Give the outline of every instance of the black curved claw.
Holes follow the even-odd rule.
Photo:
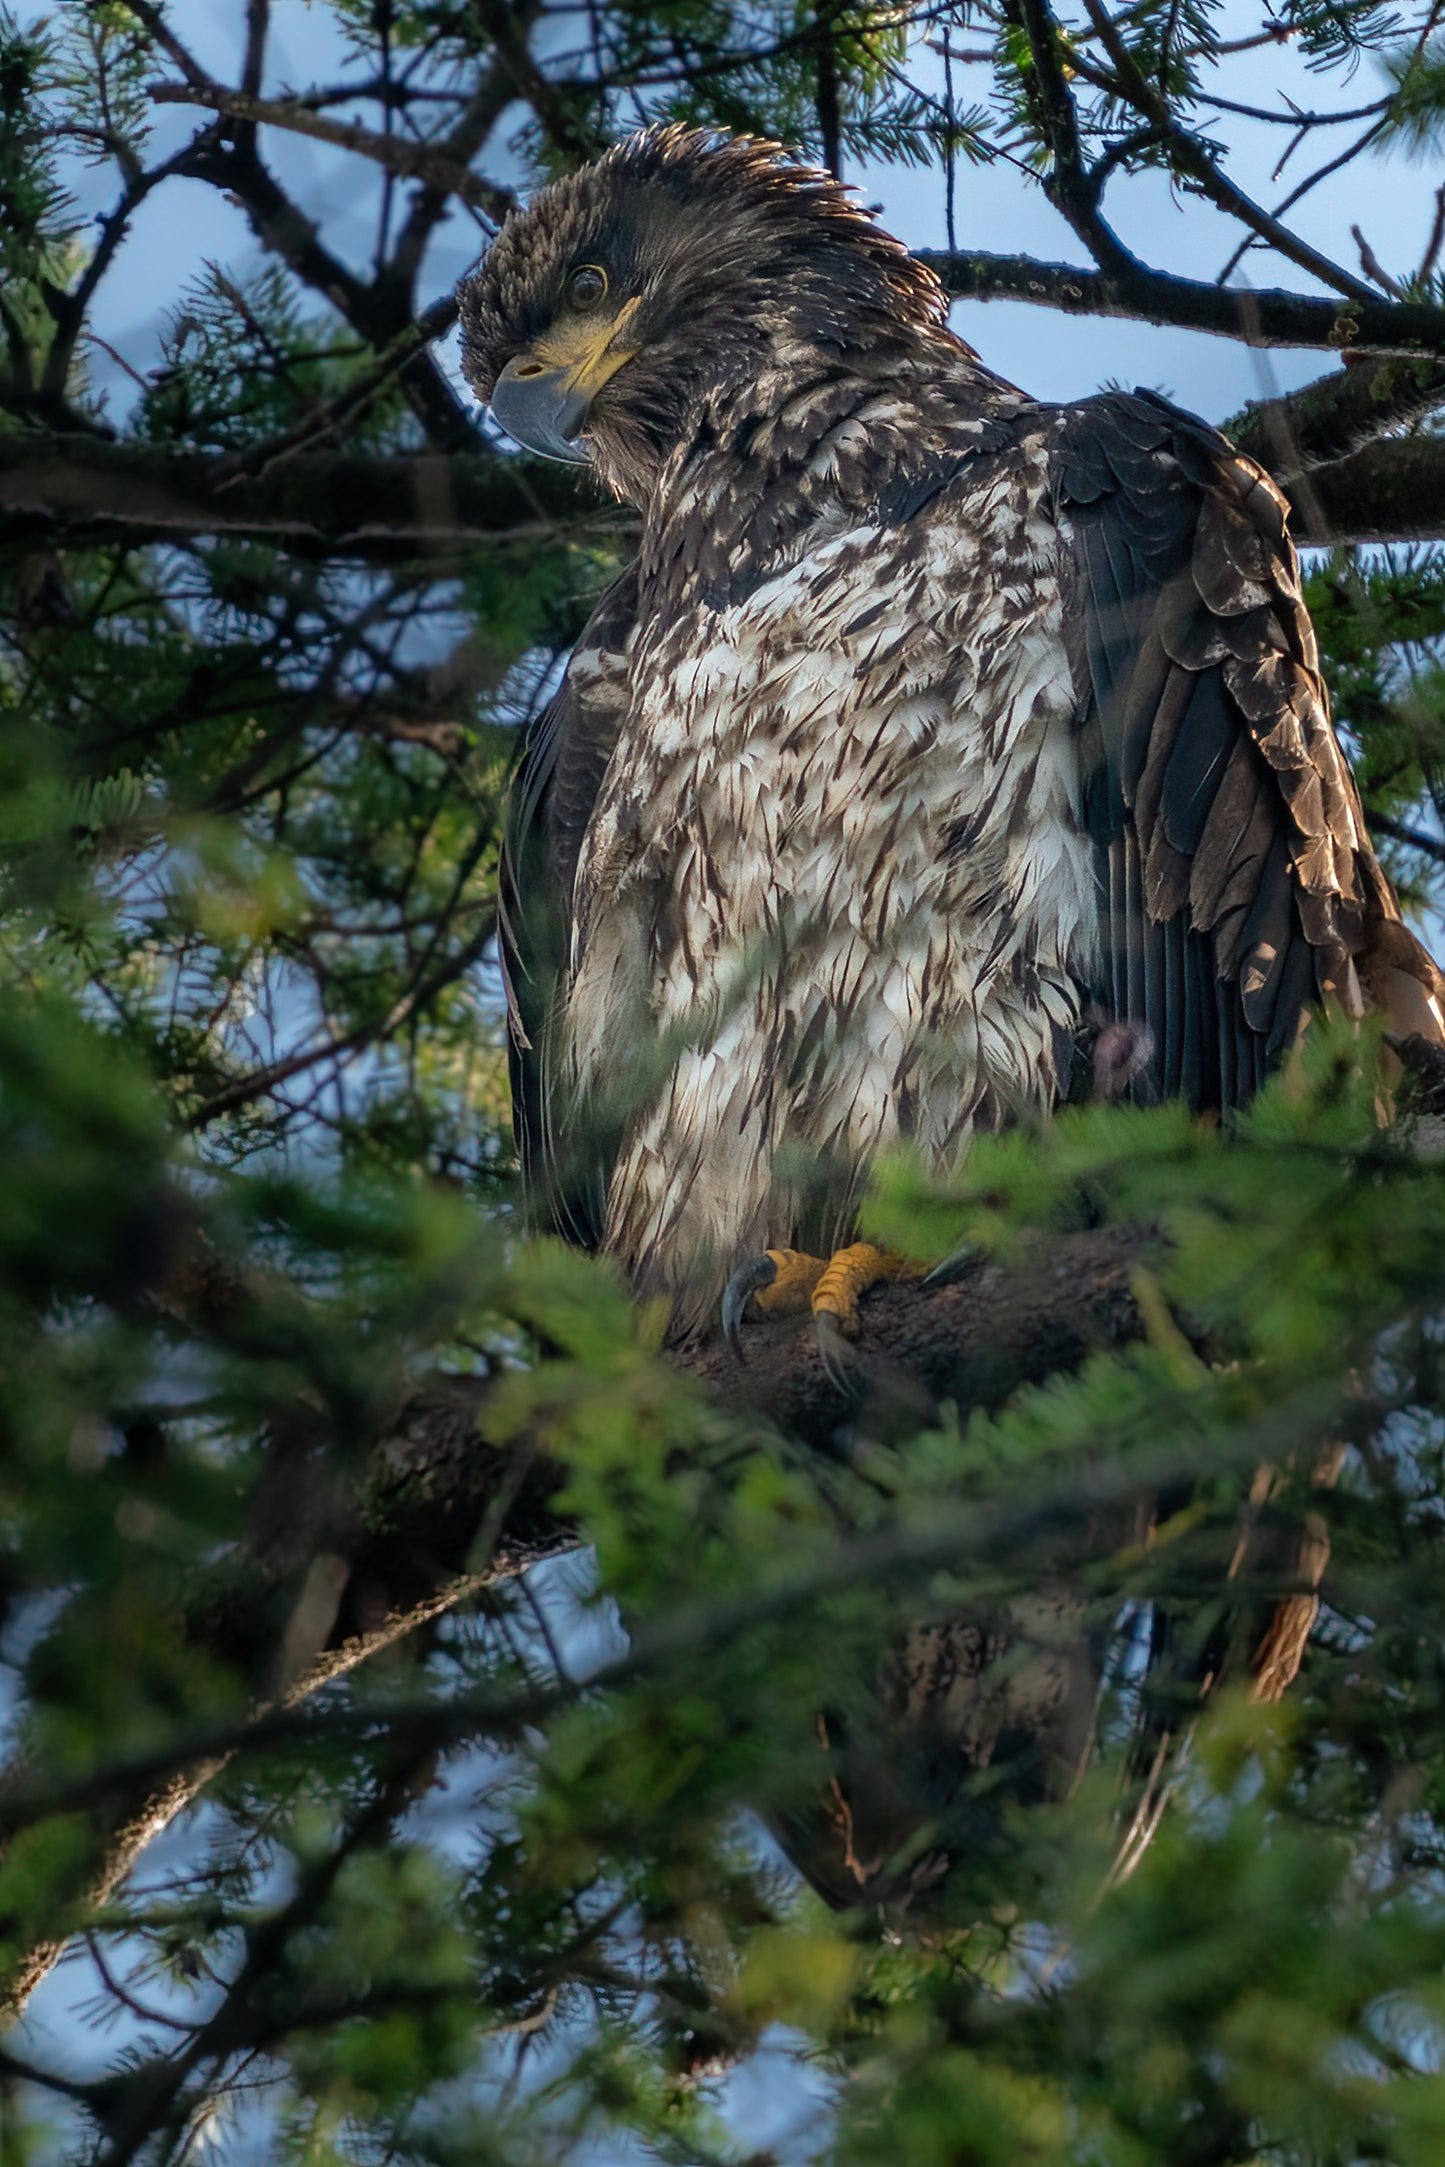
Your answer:
[[[858,1362],[835,1314],[827,1309],[814,1312],[813,1322],[815,1343],[825,1372],[830,1382],[839,1393],[849,1398],[861,1397],[862,1385]]]
[[[946,1286],[954,1280],[964,1278],[983,1257],[984,1251],[979,1243],[967,1242],[944,1258],[925,1275],[920,1283],[924,1289]]]
[[[748,1303],[755,1293],[776,1282],[778,1267],[773,1258],[765,1253],[747,1261],[736,1270],[728,1281],[722,1300],[721,1318],[724,1334],[728,1344],[739,1361],[745,1360],[740,1333],[740,1325]]]

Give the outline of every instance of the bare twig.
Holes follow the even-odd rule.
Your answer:
[[[1180,127],[1167,98],[1140,72],[1103,0],[1084,0],[1086,10],[1116,73],[1112,82],[1080,64],[1079,72],[1124,99],[1159,130],[1177,171],[1194,182],[1215,206],[1242,223],[1277,252],[1340,294],[1356,300],[1368,296],[1370,289],[1281,224],[1234,183],[1200,141]]]
[[[1375,285],[1395,299],[1404,298],[1403,289],[1383,268],[1367,238],[1358,224],[1351,224],[1350,231],[1358,250],[1362,268]]]
[[[1445,839],[1429,834],[1412,823],[1375,811],[1370,816],[1370,827],[1445,866]]]
[[[1416,282],[1422,287],[1433,275],[1445,237],[1445,183],[1436,190],[1434,216],[1430,232],[1416,277]]]
[[[142,1775],[136,1783],[97,1797],[96,1804],[135,1799],[106,1829],[99,1863],[76,1903],[77,1918],[89,1917],[111,1900],[141,1855],[230,1763],[237,1749],[222,1743],[154,1770],[154,1783]],[[407,1610],[390,1617],[371,1634],[358,1635],[326,1653],[299,1675],[277,1701],[259,1704],[254,1720],[263,1723],[273,1712],[297,1708],[320,1688],[405,1638],[480,1590],[485,1579],[465,1574]],[[17,2017],[36,1988],[63,1956],[71,1935],[64,1931],[33,1946],[0,1982],[0,2020]],[[6,1827],[4,1794],[0,1794],[0,1828]]]
[[[157,44],[180,70],[188,82],[196,86],[209,84],[209,77],[187,48],[166,23],[162,9],[151,0],[127,0],[130,13],[140,20]]]
[[[1318,166],[1289,192],[1269,215],[1277,220],[1324,181],[1351,164],[1382,131],[1384,122],[1374,122],[1358,137],[1332,158]],[[1217,284],[1225,285],[1237,266],[1249,252],[1257,236],[1248,232],[1231,254],[1217,277]]]
[[[383,350],[408,331],[411,308],[410,294],[381,280],[367,284],[355,275],[323,243],[314,222],[295,205],[262,162],[252,143],[221,144],[209,129],[178,159],[176,168],[238,198],[261,244],[278,255],[304,283],[323,296],[371,344]],[[439,447],[457,452],[475,449],[478,434],[452,387],[431,355],[419,348],[400,370],[399,381],[430,440]]]
[[[1060,30],[1046,0],[1017,0],[1018,18],[1029,40],[1029,97],[1051,154],[1054,169],[1045,184],[1048,195],[1105,272],[1129,274],[1137,262],[1100,214],[1101,177],[1086,168],[1081,145],[1076,108],[1060,52]]]

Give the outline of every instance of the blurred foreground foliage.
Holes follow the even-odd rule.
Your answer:
[[[207,2128],[225,2158],[265,2107],[267,2158],[533,2162],[648,2152],[687,2162],[741,2157],[725,2111],[756,2057],[800,2153],[867,2162],[1434,2161],[1445,2139],[1440,2057],[1445,1936],[1445,1601],[1440,1564],[1445,1402],[1445,1162],[1378,1124],[1371,1052],[1325,1034],[1227,1140],[1174,1109],[1070,1111],[1044,1132],[991,1140],[951,1187],[892,1164],[870,1208],[874,1230],[929,1254],[1151,1215],[1170,1236],[1148,1288],[1149,1338],[984,1413],[872,1436],[867,1415],[835,1459],[723,1414],[651,1347],[605,1268],[555,1247],[515,1248],[494,1216],[436,1183],[204,1172],[173,1142],[159,1091],[111,1026],[52,996],[12,1003],[0,1041],[0,1111],[10,1177],[2,1216],[7,1647],[26,1759],[0,1803],[10,1837],[0,1876],[6,1954],[71,1919],[85,1832],[121,1784],[238,1745],[203,1807],[84,1924],[99,1978],[79,2013],[125,2020],[124,2049],[80,2078],[54,2038],[55,1987],[77,1996],[77,1960],[4,2048],[10,2157],[131,2158],[176,2158]],[[1198,1720],[1161,1833],[1129,1879],[1111,1886],[1125,1755],[1141,1681],[1122,1664],[1100,1711],[1101,1752],[1067,1806],[993,1804],[992,1835],[915,1914],[831,1913],[790,1872],[770,1833],[817,1801],[819,1708],[866,1726],[884,1652],[906,1626],[1031,1590],[1100,1508],[1139,1493],[1165,1500],[1154,1541],[1089,1553],[1076,1575],[1101,1633],[1165,1606],[1180,1639],[1216,1642],[1242,1499],[1263,1453],[1283,1470],[1277,1510],[1323,1514],[1333,1543],[1326,1603],[1300,1688],[1273,1709],[1226,1691]],[[523,1434],[565,1466],[567,1505],[596,1544],[596,1586],[560,1565],[503,1585],[246,1742],[250,1651],[176,1630],[210,1572],[307,1491],[276,1497],[275,1434],[305,1401],[333,1483],[358,1470],[420,1361],[493,1374],[481,1427],[499,1445]],[[209,1329],[175,1260],[202,1241],[211,1268],[266,1275]],[[325,1537],[284,1584],[291,1659],[304,1648]],[[1313,1492],[1308,1472],[1327,1441],[1347,1448],[1338,1487]]]
[[[1154,1221],[1169,1239],[1138,1287],[1149,1336],[987,1412],[861,1416],[830,1456],[715,1408],[601,1264],[518,1238],[491,939],[498,807],[511,748],[620,547],[603,519],[476,548],[340,558],[244,536],[74,543],[20,529],[0,542],[0,1646],[9,1768],[0,1786],[0,1970],[66,1937],[72,1950],[0,2042],[2,2167],[63,2160],[489,2163],[813,2159],[936,2167],[1329,2167],[1445,2158],[1445,1168],[1424,1126],[1380,1127],[1376,1048],[1325,1033],[1228,1139],[1170,1109],[1088,1109],[984,1146],[952,1185],[885,1167],[870,1223],[913,1256],[1011,1252],[1023,1233]],[[900,77],[932,14],[676,4],[593,9],[618,88],[494,78],[499,46],[543,11],[332,0],[381,113],[506,111],[513,162],[548,171],[643,107],[919,163],[1000,154],[1044,165],[1026,36],[1013,9],[950,22],[993,45],[994,102],[948,107]],[[1023,1808],[979,1786],[979,1841],[916,1914],[829,1913],[778,1844],[827,1783],[816,1724],[824,1708],[869,1736],[886,1655],[906,1627],[1024,1594],[1063,1569],[1117,1651],[1093,1764],[1068,1805]],[[229,189],[274,251],[260,276],[179,265],[175,307],[124,425],[133,441],[268,462],[301,444],[414,454],[469,425],[440,378],[394,364],[445,191],[378,189],[375,281],[277,236],[253,138],[211,119],[172,177]],[[110,429],[81,330],[106,256],[69,194],[78,160],[108,160],[131,216],[150,199],[147,82],[173,59],[161,10],[107,3],[0,17],[0,437]],[[1340,706],[1397,870],[1421,903],[1438,902],[1445,591],[1438,549],[1322,560],[1310,589]],[[1299,1689],[1273,1709],[1227,1689],[1195,1721],[1164,1827],[1129,1879],[1111,1874],[1151,1620],[1197,1653],[1229,1634],[1240,1511],[1262,1461],[1278,1469],[1273,1512],[1329,1531],[1327,1594]],[[463,1540],[471,1578],[394,1643],[373,1598],[398,1491],[430,1478],[396,1443],[398,1410],[436,1374],[471,1383],[499,1469],[553,1459],[565,1480],[541,1565],[503,1575],[509,1476]],[[1206,7],[1128,9],[1139,63],[1187,107],[1224,26]],[[1398,18],[1360,0],[1299,0],[1280,16],[1323,71],[1404,46]],[[96,1893],[124,1818],[198,1765],[211,1780],[128,1874]],[[1440,102],[1436,48],[1423,44],[1395,123],[1426,139]],[[1152,1540],[1069,1544],[1137,1494],[1160,1500]],[[349,1641],[371,1659],[330,1674],[326,1651]],[[1101,92],[1090,141],[1124,137]],[[1155,128],[1114,164],[1166,157]],[[1344,1454],[1335,1488],[1310,1480],[1328,1449]]]

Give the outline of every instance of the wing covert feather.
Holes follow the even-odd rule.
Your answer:
[[[1334,733],[1281,496],[1267,476],[1206,425],[1145,392],[1107,395],[1058,411],[1054,474],[1058,511],[1072,542],[1071,650],[1079,686],[1084,813],[1095,845],[1101,939],[1095,1002],[1106,1018],[1147,1022],[1155,1049],[1139,1095],[1185,1094],[1203,1110],[1245,1103],[1318,1004],[1354,1018],[1377,1009],[1399,1030],[1423,1030],[1445,1042],[1445,981],[1401,920],[1395,897],[1368,844],[1357,790]]]

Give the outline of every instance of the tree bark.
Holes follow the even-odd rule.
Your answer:
[[[1259,461],[1285,486],[1295,477],[1335,461],[1341,461],[1390,430],[1417,421],[1445,404],[1445,364],[1435,360],[1394,358],[1371,360],[1350,356],[1345,367],[1338,367],[1291,394],[1254,403],[1224,425],[1224,431],[1239,448]]]
[[[291,452],[255,473],[243,457],[70,435],[0,435],[0,514],[9,538],[135,544],[214,534],[283,542],[299,554],[384,561],[445,553],[491,540],[535,541],[555,533],[559,525],[606,516],[595,488],[581,489],[570,470],[544,461],[428,455],[385,457],[329,452]]]
[[[1132,1284],[1135,1271],[1161,1244],[1156,1229],[1140,1226],[1052,1236],[1030,1236],[1011,1260],[981,1256],[964,1263],[941,1285],[898,1283],[876,1288],[862,1303],[860,1335],[841,1380],[829,1373],[808,1324],[785,1318],[744,1323],[741,1361],[717,1338],[677,1356],[724,1407],[765,1416],[782,1434],[827,1453],[861,1426],[873,1434],[916,1427],[949,1400],[964,1419],[974,1408],[995,1409],[1022,1386],[1079,1366],[1089,1353],[1137,1339],[1145,1329]]]
[[[1427,302],[1303,295],[1280,289],[1241,291],[1156,270],[1133,261],[1106,271],[1017,255],[920,250],[917,255],[932,268],[948,292],[959,298],[1008,298],[1054,308],[1066,314],[1123,318],[1202,331],[1263,347],[1298,347],[1412,356],[1445,356],[1445,308]]]
[[[288,452],[255,473],[242,458],[70,435],[0,437],[0,518],[14,543],[139,544],[216,534],[280,542],[300,556],[388,563],[450,558],[481,545],[537,545],[567,528],[604,529],[625,537],[636,527],[631,514],[602,502],[596,487],[560,465],[524,459]],[[1365,441],[1347,456],[1309,465],[1287,437],[1277,460],[1267,455],[1268,424],[1252,420],[1242,446],[1278,470],[1292,502],[1296,539],[1311,544],[1445,539],[1445,439],[1421,436]],[[1342,397],[1318,439],[1324,445],[1359,442],[1369,406],[1363,392],[1357,401]]]
[[[1301,543],[1328,546],[1361,543],[1437,540],[1445,536],[1445,438],[1422,436],[1369,443],[1349,456],[1285,482],[1295,539]]]

